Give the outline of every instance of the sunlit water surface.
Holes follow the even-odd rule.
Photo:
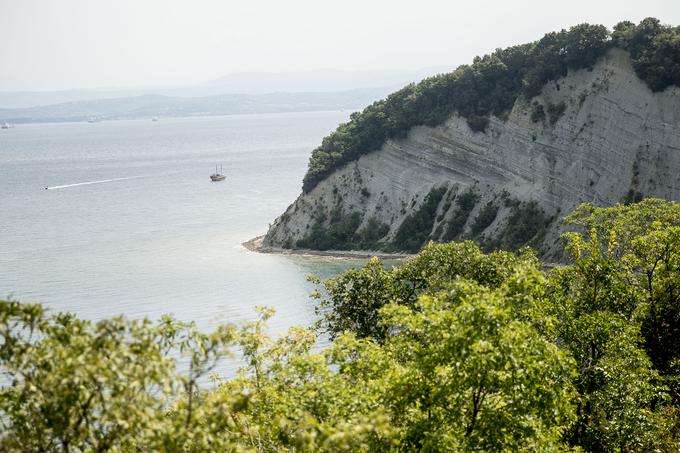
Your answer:
[[[240,243],[266,232],[268,225],[297,197],[311,150],[339,123],[347,119],[348,112],[305,113],[125,121],[23,125],[0,131],[0,297],[43,303],[53,311],[67,311],[95,320],[119,314],[156,319],[168,313],[181,320],[194,321],[206,331],[223,322],[241,323],[254,318],[256,304],[276,308],[276,315],[270,322],[272,333],[282,332],[292,325],[309,325],[316,319],[308,274],[329,277],[359,262],[322,258],[307,258],[253,253],[243,248]],[[212,184],[208,177],[220,163],[227,180]]]

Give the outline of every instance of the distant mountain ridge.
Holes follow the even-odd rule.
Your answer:
[[[203,97],[228,94],[245,94],[258,95],[282,92],[291,93],[332,92],[349,91],[370,88],[391,88],[386,93],[411,82],[416,82],[423,78],[441,72],[450,71],[450,67],[441,66],[409,71],[403,70],[381,71],[347,71],[332,69],[290,72],[235,72],[213,80],[195,85],[179,87],[77,90],[0,92],[0,108],[5,109],[25,108],[71,102],[118,98],[127,98],[148,95],[157,95],[175,97]]]
[[[86,121],[93,118],[100,120],[129,119],[160,117],[202,116],[260,113],[274,113],[347,109],[352,110],[361,108],[385,96],[391,89],[386,87],[333,92],[289,93],[285,92],[266,94],[229,94],[199,97],[187,97],[156,95],[145,95],[130,97],[69,102],[43,106],[13,109],[0,109],[0,120],[12,123],[60,122],[69,122]]]
[[[411,82],[416,82],[424,78],[438,73],[451,71],[452,67],[445,66],[439,66],[410,71],[351,71],[332,69],[323,69],[308,71],[284,72],[243,72],[233,73],[212,81],[199,85],[203,88],[217,87],[224,93],[259,94],[282,91],[287,92],[330,92],[351,90],[361,88],[398,87]]]

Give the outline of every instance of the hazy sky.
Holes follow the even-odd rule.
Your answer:
[[[680,24],[680,0],[555,0],[468,0],[464,1],[400,0],[110,0],[0,0],[0,91],[84,88],[182,85],[213,79],[230,72],[253,71],[292,71],[323,68],[353,69],[409,69],[466,63],[474,56],[494,49],[537,39],[546,32],[583,22],[600,23],[610,26],[623,19],[636,21],[654,15],[665,23]]]

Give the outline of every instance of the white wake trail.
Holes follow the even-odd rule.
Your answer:
[[[132,177],[126,177],[109,179],[83,182],[70,184],[54,186],[49,187],[45,187],[45,190],[50,190],[61,189],[79,186],[96,184],[133,179],[147,177],[145,176],[136,176]]]

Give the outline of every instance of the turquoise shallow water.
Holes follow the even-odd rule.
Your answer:
[[[55,311],[69,311],[93,320],[113,315],[157,318],[167,312],[182,320],[192,320],[206,330],[222,322],[241,322],[254,318],[254,305],[273,306],[277,312],[270,324],[273,332],[281,332],[293,325],[308,325],[315,319],[314,302],[308,297],[313,288],[304,278],[311,273],[327,278],[359,262],[331,259],[258,254],[246,250],[239,244],[266,231],[268,224],[296,198],[311,150],[339,123],[347,120],[349,112],[304,113],[148,120],[22,125],[0,132],[0,296],[43,303]],[[208,177],[216,164],[223,164],[226,181],[211,184]]]

